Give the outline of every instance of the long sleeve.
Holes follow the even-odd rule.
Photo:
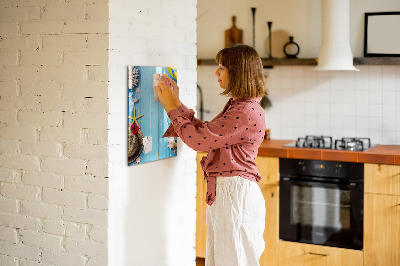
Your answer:
[[[194,115],[195,112],[191,109],[188,108],[182,103],[179,108],[178,110],[182,116],[188,119],[197,127],[198,127],[202,126],[203,122],[199,119],[195,118]],[[163,136],[164,137],[179,137],[177,133],[174,130],[172,123],[171,124],[166,131]]]
[[[196,151],[203,151],[211,149],[216,149],[248,141],[251,132],[254,132],[251,127],[257,127],[257,123],[252,125],[250,120],[244,109],[240,110],[241,109],[228,108],[223,114],[212,121],[213,122],[204,123],[200,126],[198,126],[189,119],[180,114],[182,113],[175,109],[172,110],[167,114],[173,123],[174,130],[187,146],[188,146]]]

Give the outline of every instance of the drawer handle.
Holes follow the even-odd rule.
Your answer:
[[[329,254],[325,254],[317,253],[310,252],[308,253],[312,255],[325,256],[329,256]]]

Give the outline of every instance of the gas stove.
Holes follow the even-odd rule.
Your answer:
[[[372,147],[371,143],[370,138],[344,137],[340,139],[335,139],[334,142],[332,136],[320,136],[308,135],[304,137],[299,137],[296,142],[283,145],[286,147],[308,148],[329,149],[339,150],[358,151],[364,151],[369,149]]]

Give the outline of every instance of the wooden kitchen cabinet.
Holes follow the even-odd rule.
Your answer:
[[[364,191],[367,193],[373,193],[389,195],[400,195],[400,165],[395,165],[373,164],[369,164],[365,163],[364,166],[364,173],[365,177],[364,184]]]
[[[348,266],[359,266],[363,265],[363,251],[340,248],[308,244],[284,241],[279,241],[278,265],[281,266]]]
[[[277,265],[278,246],[279,234],[279,221],[278,217],[279,197],[279,186],[273,186],[265,185],[259,184],[264,197],[266,206],[266,215],[264,237],[265,245],[265,249],[263,253],[260,258],[260,266],[268,266]]]
[[[196,183],[197,187],[196,198],[196,247],[195,245],[196,251],[196,257],[201,258],[205,258],[206,254],[206,237],[207,233],[206,226],[206,207],[207,205],[205,201],[205,196],[207,189],[206,183],[204,180],[204,175],[200,163],[202,157],[208,154],[205,152],[198,152],[196,157],[197,165],[197,179]]]
[[[395,266],[400,265],[400,166],[394,165],[370,164],[365,164],[365,180],[364,209],[364,266]]]

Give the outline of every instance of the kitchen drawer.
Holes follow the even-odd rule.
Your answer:
[[[391,195],[400,195],[400,165],[395,165],[373,164],[367,164],[367,162],[364,166],[364,174],[365,178],[364,183],[364,191],[367,193],[373,193]]]
[[[294,266],[292,265],[300,266],[354,266],[363,265],[363,253],[362,251],[339,248],[315,245],[284,241],[279,241],[279,247],[278,266]]]

